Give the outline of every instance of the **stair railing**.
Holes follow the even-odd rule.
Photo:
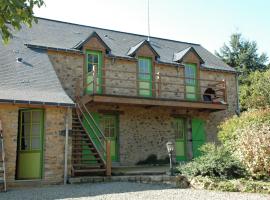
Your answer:
[[[87,135],[92,142],[93,144],[100,156],[102,161],[106,167],[106,175],[110,176],[111,174],[111,161],[110,144],[110,140],[105,137],[105,136],[95,121],[92,115],[84,104],[81,105],[79,98],[77,98],[76,109],[77,114],[80,121],[84,129],[88,134]],[[94,138],[91,138],[91,137],[84,123],[89,127],[94,135]],[[94,140],[95,137],[97,140],[98,144],[95,144]],[[90,122],[89,120],[90,117]]]

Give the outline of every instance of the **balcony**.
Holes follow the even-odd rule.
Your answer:
[[[93,71],[87,74],[87,80],[85,84],[84,91],[85,93],[82,99],[84,103],[93,102],[100,103],[123,104],[149,106],[157,106],[178,107],[200,109],[206,109],[214,111],[227,109],[226,83],[225,80],[218,80],[198,79],[164,74],[157,72],[152,76],[148,73],[139,73],[136,71],[131,71],[105,68],[107,69],[102,69],[102,73],[100,75],[94,68]]]

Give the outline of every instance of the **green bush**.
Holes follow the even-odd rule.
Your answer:
[[[220,126],[219,137],[224,146],[228,148],[232,153],[236,157],[242,162],[247,170],[253,177],[260,178],[269,176],[270,172],[270,109],[266,109],[262,110],[257,110],[249,111],[244,113],[239,117],[234,117],[226,121]]]
[[[232,156],[230,151],[225,148],[226,147],[220,146],[216,146],[213,144],[209,143],[202,146],[201,150],[203,154],[199,157],[194,159],[193,161],[183,165],[180,165],[179,170],[182,174],[190,176],[206,176],[223,178],[228,179],[244,177],[246,173],[245,169],[244,168],[241,163]]]

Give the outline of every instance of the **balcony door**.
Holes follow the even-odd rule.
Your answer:
[[[139,57],[138,66],[138,92],[139,96],[148,97],[152,97],[152,60],[151,58],[147,58]]]
[[[197,100],[198,95],[197,94],[197,65],[195,64],[191,64],[185,64],[185,98],[188,100]]]
[[[95,93],[100,94],[102,93],[102,53],[98,51],[93,51],[87,50],[86,53],[86,86],[85,93],[87,94],[91,94]],[[93,70],[95,67],[95,76],[96,78],[94,81],[93,77]],[[95,85],[94,87],[94,82],[95,80]]]

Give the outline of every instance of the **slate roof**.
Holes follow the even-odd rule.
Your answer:
[[[204,63],[204,60],[201,58],[193,47],[189,47],[179,52],[174,54],[173,61],[176,62],[181,62],[184,57],[188,52],[193,51],[199,58],[201,63]]]
[[[0,102],[25,103],[65,106],[73,106],[74,104],[72,100],[68,96],[63,89],[54,69],[45,50],[37,49],[34,50],[26,47],[24,44],[26,38],[17,35],[9,44],[5,46],[1,43],[0,46]],[[17,62],[17,58],[22,58],[22,62]]]
[[[99,36],[110,49],[110,56],[118,56],[120,57],[133,58],[127,54],[131,48],[137,45],[141,42],[147,39],[147,36],[110,30],[58,21],[41,18],[38,18],[38,24],[34,24],[31,29],[25,26],[18,32],[14,33],[14,37],[10,43],[5,47],[1,42],[0,47],[0,101],[8,100],[42,102],[40,103],[74,104],[64,91],[45,50],[48,47],[77,52],[77,48],[81,44],[95,32],[99,35]],[[158,60],[160,62],[176,64],[173,60],[174,54],[190,47],[194,48],[205,63],[201,66],[208,69],[227,71],[235,73],[234,69],[223,62],[200,45],[196,44],[152,37],[150,37],[150,45],[157,53],[160,56]],[[17,57],[23,57],[23,63],[15,62]],[[41,46],[44,48],[27,48],[30,47],[37,47]],[[23,44],[29,44],[28,47]]]
[[[25,43],[36,45],[67,49],[72,49],[78,44],[84,41],[94,30],[112,51],[110,52],[113,56],[117,56],[130,58],[127,53],[128,53],[130,48],[133,47],[142,41],[147,39],[147,36],[99,28],[89,26],[81,25],[58,21],[41,18],[38,18],[39,23],[34,25],[31,29],[25,29],[16,34],[19,37],[23,37]],[[150,44],[160,56],[159,61],[161,62],[177,64],[173,60],[174,53],[181,51],[189,47],[193,47],[200,56],[205,62],[204,67],[210,69],[234,72],[236,70],[226,64],[199,44],[190,43],[171,40],[153,37],[150,37]]]

